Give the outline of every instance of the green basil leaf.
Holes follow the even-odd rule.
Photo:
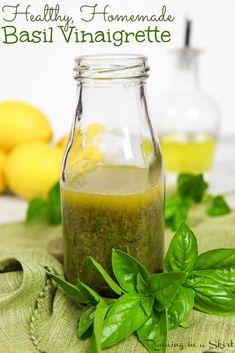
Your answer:
[[[185,329],[189,328],[190,326],[188,322],[186,321],[184,321],[180,323],[180,327],[184,328]]]
[[[40,198],[35,198],[31,200],[28,206],[26,218],[26,222],[28,223],[47,222],[53,225],[56,225],[61,223],[60,188],[59,183],[56,183],[50,190],[48,194],[47,200]]]
[[[145,282],[140,274],[138,272],[137,278],[137,282],[136,289],[137,287],[137,292],[142,295],[141,303],[147,315],[150,316],[150,314],[151,314],[154,301],[154,298],[151,292],[151,288],[150,285]]]
[[[194,305],[194,293],[193,289],[189,288],[190,287],[181,286],[177,293],[175,298],[168,310],[168,326],[171,331],[181,325],[186,320]]]
[[[93,323],[95,314],[96,306],[91,306],[84,308],[82,313],[79,319],[78,330],[78,337],[82,339],[84,335],[92,325]]]
[[[48,208],[49,212],[48,217],[49,223],[53,225],[56,225],[61,223],[61,208],[60,189],[60,185],[58,181],[52,188],[51,188],[48,194]]]
[[[117,343],[127,337],[135,331],[147,320],[147,316],[141,304],[142,296],[136,293],[126,293],[119,298],[112,306],[108,313],[103,326],[103,333],[101,341],[101,347],[104,349],[113,345]]]
[[[118,281],[120,285],[125,291],[130,292],[136,292],[137,278],[138,272],[142,276],[143,280],[148,283],[150,275],[146,268],[140,263],[131,256],[124,252],[120,250],[113,249],[112,256],[112,266],[114,274]]]
[[[163,310],[167,310],[176,296],[177,292],[188,275],[184,272],[168,272],[170,273],[165,273],[155,274],[151,276],[151,283],[152,291],[160,306],[156,309],[160,311]]]
[[[170,197],[165,200],[165,219],[166,221],[170,221],[178,211],[178,207],[180,203],[181,206],[182,200],[177,194]]]
[[[89,304],[94,303],[94,297],[86,290],[82,287],[80,288],[68,282],[62,278],[52,273],[48,272],[47,272],[50,277],[70,296],[73,300],[79,304]]]
[[[196,262],[197,258],[198,251],[197,246],[197,240],[195,236],[188,226],[183,222],[182,222],[175,234],[169,246],[164,262],[164,270],[169,272],[172,271],[184,271],[189,272],[194,266]]]
[[[137,277],[137,281],[136,288],[138,293],[145,295],[147,295],[151,293],[151,289],[150,285],[145,282],[140,274],[138,272]]]
[[[190,174],[184,173],[186,174],[180,174],[177,181],[179,195],[184,199],[190,199],[197,203],[201,201],[208,187],[208,183],[206,182],[205,181],[202,174],[196,175]]]
[[[141,304],[147,315],[149,317],[152,311],[154,300],[154,298],[152,294],[150,285],[145,282],[140,274],[138,272],[137,277],[137,283],[136,287],[137,291],[141,296]]]
[[[101,299],[100,295],[91,288],[82,282],[78,279],[76,285],[76,286],[80,292],[81,292],[88,297],[92,298],[92,301],[99,302]]]
[[[210,206],[207,211],[208,215],[213,216],[217,216],[229,214],[231,211],[230,207],[229,206],[223,196],[215,196]]]
[[[142,296],[141,300],[141,304],[147,316],[149,317],[151,314],[154,302],[154,297],[152,296]]]
[[[166,312],[164,311],[162,312],[153,312],[146,322],[137,330],[137,334],[139,339],[149,353],[166,353],[167,341],[167,319]]]
[[[215,249],[203,253],[199,255],[194,270],[202,270],[221,269],[227,267],[231,267],[235,266],[235,249]]]
[[[165,200],[165,223],[166,227],[173,229],[171,230],[176,230],[182,221],[187,221],[190,204],[191,203],[187,201],[189,200],[184,200],[177,194]]]
[[[194,275],[202,277],[210,278],[224,286],[231,291],[235,291],[235,267],[225,267],[220,269],[204,270],[192,271],[191,274]]]
[[[48,220],[48,212],[49,214],[48,206],[48,202],[41,198],[35,198],[30,201],[27,209],[26,222],[27,223],[47,222]]]
[[[120,295],[124,292],[123,291],[118,285],[104,269],[103,267],[90,256],[87,259],[88,263],[96,272],[100,274],[109,286],[116,294]]]
[[[93,323],[82,336],[82,337],[79,339],[84,340],[92,338],[93,332]]]
[[[97,305],[95,312],[94,321],[94,325],[93,333],[90,344],[90,353],[101,353],[101,341],[103,326],[105,318],[106,315],[110,307],[102,298]]]
[[[113,304],[115,304],[113,303],[117,300],[116,299],[106,298],[103,297],[102,299],[106,302],[107,305],[111,306]]]
[[[235,315],[235,296],[228,290],[223,286],[217,282],[209,278],[205,279],[205,277],[192,276],[187,279],[187,283],[195,292],[195,302],[194,306],[201,311],[211,314],[222,316],[231,316]]]

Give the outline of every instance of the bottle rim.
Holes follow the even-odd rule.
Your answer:
[[[74,78],[77,80],[118,80],[141,79],[147,79],[150,68],[148,64],[148,58],[146,55],[138,54],[91,54],[89,55],[82,55],[75,58],[75,65],[74,69],[75,73]]]

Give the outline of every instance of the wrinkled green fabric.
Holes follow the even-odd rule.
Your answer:
[[[81,309],[72,302],[61,289],[56,286],[46,275],[45,267],[51,268],[63,275],[62,260],[62,246],[61,227],[51,227],[44,225],[26,225],[22,223],[0,225],[0,353],[89,353],[89,342],[78,340],[76,335],[77,323]],[[235,353],[235,317],[217,317],[204,314],[194,310],[189,319],[190,328],[186,329],[179,328],[169,333],[168,346],[168,353],[184,352],[189,353],[201,353],[207,351],[231,353]],[[235,213],[226,216],[208,219],[202,207],[195,207],[190,217],[190,224],[198,238],[200,252],[213,248],[235,246]],[[132,336],[114,347],[104,351],[108,353],[145,353],[146,351],[133,334]],[[220,339],[227,347],[223,349],[216,348]],[[172,235],[171,231],[166,233],[166,248]]]

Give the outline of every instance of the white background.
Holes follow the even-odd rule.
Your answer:
[[[100,9],[106,4],[110,5],[109,10],[111,14],[158,14],[162,6],[166,5],[169,13],[173,14],[176,18],[174,22],[158,25],[161,30],[170,30],[172,34],[172,39],[170,43],[162,44],[139,43],[127,44],[117,48],[110,44],[67,44],[61,39],[52,44],[26,44],[6,45],[0,44],[0,101],[11,99],[23,100],[35,105],[45,112],[54,128],[56,139],[65,133],[70,129],[75,103],[75,84],[72,70],[75,56],[88,53],[117,52],[115,53],[128,52],[144,53],[149,56],[151,68],[151,75],[148,86],[150,106],[152,111],[152,117],[156,122],[158,118],[155,113],[156,107],[163,93],[169,89],[174,66],[170,50],[182,45],[183,39],[184,19],[187,14],[194,20],[192,41],[194,46],[205,50],[201,57],[200,64],[200,79],[202,87],[218,102],[222,111],[223,122],[221,135],[235,135],[235,116],[234,111],[235,93],[235,0],[164,0],[125,0],[118,1],[110,0],[82,0],[58,0],[47,2],[51,5],[60,4],[62,11],[73,16],[77,26],[81,30],[93,31],[109,29],[114,30],[123,29],[133,31],[144,29],[148,24],[136,23],[132,24],[112,23],[105,24],[100,18],[88,24],[81,21],[80,6],[86,4],[94,5],[97,1]],[[30,3],[32,13],[42,13],[45,1],[11,1],[0,0],[0,5],[20,3],[22,10]],[[33,24],[27,23],[22,15],[14,24],[20,29],[42,29],[47,27],[51,24]],[[0,12],[0,26],[6,25],[2,18],[4,13]],[[151,27],[156,26],[152,22]]]

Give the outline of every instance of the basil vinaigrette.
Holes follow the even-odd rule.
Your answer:
[[[146,92],[146,82],[149,71],[148,59],[145,55],[125,54],[101,54],[76,57],[74,69],[78,95],[74,119],[69,140],[64,158],[61,177],[62,213],[64,238],[64,259],[65,275],[70,282],[76,283],[77,278],[103,294],[110,294],[106,285],[101,276],[88,266],[86,259],[91,256],[102,265],[112,277],[111,257],[112,249],[118,249],[126,252],[144,264],[151,273],[162,270],[163,254],[163,232],[164,170],[159,142],[150,120],[147,103]]]
[[[75,283],[78,278],[93,288],[102,292],[106,292],[106,287],[100,276],[88,267],[86,257],[91,256],[101,263],[112,276],[111,263],[111,256],[112,248],[120,249],[130,254],[143,263],[151,273],[162,270],[163,252],[163,210],[164,186],[161,178],[156,184],[156,178],[151,178],[151,172],[146,168],[127,166],[102,166],[73,178],[66,185],[62,183],[61,188],[63,211],[63,222],[65,253],[65,273],[69,281]]]

